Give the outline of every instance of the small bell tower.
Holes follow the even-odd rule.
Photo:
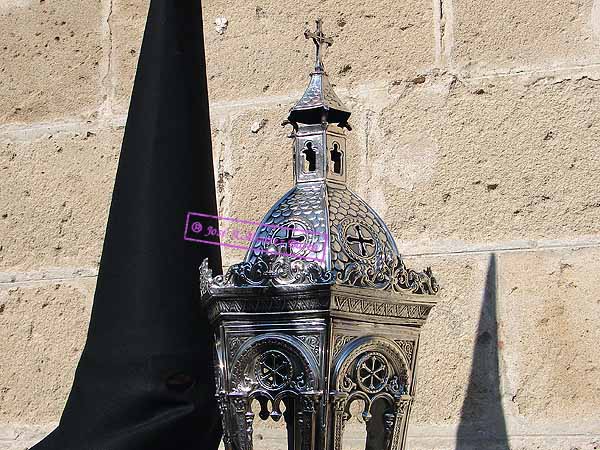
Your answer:
[[[305,37],[314,41],[316,48],[316,58],[314,70],[310,75],[310,82],[303,96],[290,111],[288,118],[283,124],[290,124],[295,128],[291,136],[294,140],[294,170],[296,183],[319,181],[329,181],[335,183],[346,183],[345,157],[346,143],[346,137],[345,130],[351,130],[348,120],[351,114],[350,110],[345,106],[336,94],[331,85],[322,60],[323,50],[333,44],[333,39],[325,36],[322,30],[322,21],[317,19],[315,32],[305,31]]]

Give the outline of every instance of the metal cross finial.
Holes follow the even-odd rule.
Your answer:
[[[320,72],[324,72],[324,67],[322,57],[322,47],[325,43],[329,46],[333,45],[333,39],[325,36],[322,30],[322,19],[316,19],[316,31],[312,32],[307,29],[304,34],[306,39],[312,39],[316,46],[316,56],[315,71]]]

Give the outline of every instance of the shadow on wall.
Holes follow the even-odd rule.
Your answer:
[[[461,412],[461,420],[457,431],[456,450],[510,450],[504,414],[501,400],[498,343],[497,304],[497,280],[496,255],[492,253],[490,257],[478,327],[468,388]]]

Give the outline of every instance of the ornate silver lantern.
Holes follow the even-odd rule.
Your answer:
[[[256,400],[260,405],[259,418],[280,420],[282,414],[287,423],[289,448],[296,450],[341,450],[345,424],[350,416],[350,404],[360,399],[364,405],[362,414],[367,430],[367,450],[395,450],[404,448],[408,421],[415,389],[415,372],[420,330],[436,302],[437,284],[429,268],[422,273],[406,268],[387,227],[372,208],[346,187],[346,130],[351,130],[348,120],[351,114],[333,90],[322,62],[321,49],[333,42],[322,34],[320,19],[315,33],[306,31],[305,36],[314,40],[317,48],[316,64],[307,91],[291,110],[286,124],[293,125],[295,186],[279,200],[267,214],[256,231],[244,261],[231,267],[224,276],[213,277],[205,259],[200,269],[202,297],[215,331],[215,358],[217,393],[223,424],[225,449],[230,450],[252,450],[254,413],[251,404]]]

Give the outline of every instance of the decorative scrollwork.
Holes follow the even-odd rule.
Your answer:
[[[333,357],[336,357],[342,349],[346,344],[356,338],[354,337],[356,336],[336,335],[334,339],[333,352]]]
[[[408,382],[406,376],[400,377],[398,375],[394,375],[394,376],[390,378],[389,382],[386,387],[387,391],[394,395],[402,395],[407,394],[407,386]]]
[[[345,425],[350,416],[346,412],[347,401],[348,395],[342,392],[335,392],[332,394],[333,400],[333,411],[335,420],[334,421],[334,441],[333,450],[341,450],[342,446],[342,441]]]
[[[251,450],[252,446],[253,424],[254,415],[250,408],[249,398],[245,395],[230,395],[230,400],[232,407],[232,412],[233,426],[229,431],[234,436],[229,436],[237,443],[236,447],[245,450]]]
[[[244,392],[249,392],[254,390],[258,385],[258,383],[251,378],[247,376],[244,376],[242,380],[239,382],[237,387],[239,391]]]
[[[295,379],[290,382],[290,386],[294,389],[298,391],[302,391],[306,390],[307,384],[306,379],[304,373],[300,372],[295,378]]]
[[[412,400],[410,397],[406,397],[408,398],[403,398],[398,402],[397,411],[398,409],[398,414],[401,416],[405,415]]]
[[[436,279],[433,275],[430,267],[426,268],[424,272],[418,272],[411,269],[407,269],[405,264],[400,256],[383,258],[383,254],[374,264],[367,264],[356,262],[350,263],[344,266],[343,270],[337,273],[336,278],[339,283],[359,287],[364,287],[385,290],[391,290],[395,292],[409,291],[414,294],[433,295],[437,294],[439,290],[439,286]]]
[[[299,335],[295,336],[304,343],[311,351],[318,361],[320,357],[320,348],[321,350],[320,340],[318,336],[310,335]]]
[[[229,336],[227,343],[230,355],[235,355],[239,349],[243,344],[245,342],[249,339],[250,339],[250,336],[231,336],[230,338]]]
[[[203,261],[200,270],[200,282],[201,292],[203,296],[211,292],[213,288],[218,287],[269,286],[329,284],[335,279],[332,272],[326,270],[316,262],[302,259],[293,259],[287,256],[268,254],[263,254],[258,256],[254,262],[244,262],[232,265],[224,276],[219,275],[213,278],[207,262]]]
[[[395,340],[395,341],[406,356],[408,362],[411,363],[414,350],[415,343],[413,341],[405,340]]]
[[[200,291],[202,298],[210,292],[210,285],[213,279],[213,275],[208,263],[208,258],[205,258],[202,262],[199,268],[199,272],[200,276],[199,277]]]
[[[340,390],[343,392],[350,392],[355,389],[357,385],[356,384],[348,374],[344,374],[340,386]]]
[[[229,415],[229,404],[226,393],[222,391],[217,393],[218,408],[221,416],[221,420],[223,432],[223,442],[226,448],[231,448],[232,441],[231,438],[231,431],[229,428],[229,421],[228,423]]]
[[[235,286],[247,286],[245,285],[258,286],[300,284],[325,284],[330,283],[333,279],[333,274],[324,270],[320,265],[313,261],[295,259],[285,256],[267,255],[259,255],[254,263],[242,263],[232,266],[227,273],[224,280],[224,284],[232,284]]]
[[[325,270],[318,262],[301,259],[294,259],[287,256],[272,254],[261,254],[252,262],[244,262],[233,265],[229,268],[226,274],[213,277],[206,258],[200,267],[200,290],[203,297],[211,293],[214,287],[272,286],[333,284],[335,282],[346,285],[399,292],[409,292],[413,294],[434,295],[439,292],[439,285],[429,266],[422,273],[407,268],[401,257],[389,258],[379,257],[375,263],[352,262],[345,265],[342,270],[336,272]]]

